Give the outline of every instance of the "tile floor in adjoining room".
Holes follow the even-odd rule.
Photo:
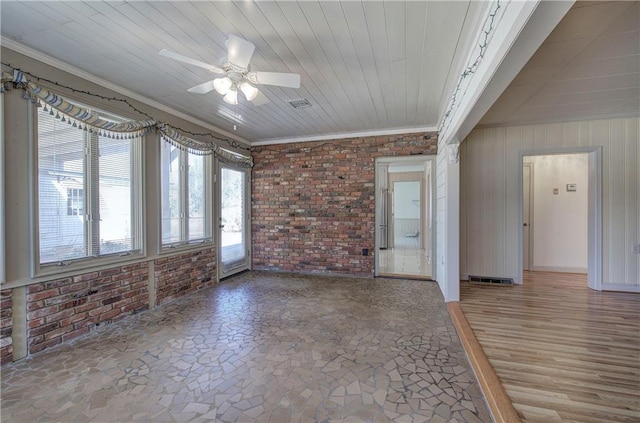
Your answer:
[[[5,422],[241,422],[491,422],[481,393],[436,284],[422,281],[320,277],[250,272],[235,277],[216,286],[113,323],[74,341],[2,368],[1,417]]]
[[[415,237],[396,237],[393,248],[383,250],[379,250],[379,274],[414,276],[419,277],[430,278],[432,274],[430,269],[431,267],[431,261],[424,249],[421,249],[419,245],[419,238]]]

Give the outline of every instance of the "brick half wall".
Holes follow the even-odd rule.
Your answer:
[[[12,298],[12,289],[0,290],[0,360],[1,365],[11,362],[13,358],[12,329],[13,325],[12,314],[13,303]]]
[[[103,323],[109,323],[133,313],[148,309],[149,305],[148,282],[148,264],[140,263],[34,284],[27,287],[27,296],[28,352],[32,354],[84,334]]]
[[[437,134],[433,132],[391,136],[369,137],[306,143],[281,144],[252,148],[254,165],[252,173],[252,211],[253,269],[308,273],[337,274],[360,276],[374,276],[374,255],[362,256],[362,249],[367,248],[372,254],[375,246],[375,159],[381,157],[420,155],[433,155],[437,154]]]
[[[216,281],[216,249],[213,247],[193,252],[189,252],[168,257],[159,258],[154,261],[154,267],[156,286],[156,302],[159,304],[194,292],[209,286],[215,285]]]

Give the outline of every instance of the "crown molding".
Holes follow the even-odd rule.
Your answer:
[[[426,132],[437,132],[437,127],[433,126],[429,126],[427,127],[414,127],[402,128],[386,129],[366,131],[339,133],[328,134],[315,136],[272,139],[257,141],[251,143],[252,146],[259,146],[279,144],[285,144],[301,142],[314,142],[352,138],[372,137],[377,136],[393,135]]]
[[[5,47],[30,58],[36,60],[83,79],[130,98],[199,126],[215,132],[216,134],[224,136],[239,142],[248,146],[252,145],[249,141],[243,138],[198,119],[137,93],[94,75],[73,66],[67,63],[5,37],[0,36],[0,46]]]

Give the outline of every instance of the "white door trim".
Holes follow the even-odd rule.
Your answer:
[[[381,184],[378,168],[382,165],[388,165],[392,163],[407,164],[425,164],[425,169],[429,169],[429,197],[428,203],[430,208],[427,215],[436,216],[435,210],[436,204],[435,196],[436,194],[436,178],[435,174],[436,168],[436,155],[417,155],[415,156],[381,157],[375,159],[374,169],[375,175],[375,193],[374,198],[375,210],[374,225],[375,223],[374,234],[375,239],[374,248],[374,276],[379,276],[379,265],[380,215],[380,197],[379,192]],[[431,230],[431,250],[433,255],[437,251],[436,246],[436,229],[437,223],[434,218]],[[436,267],[435,260],[431,259],[431,279],[437,280]],[[426,204],[425,200],[422,204]]]
[[[523,172],[525,167],[529,169],[529,191],[528,206],[529,210],[528,227],[529,234],[527,250],[528,254],[528,268],[524,269],[524,239],[522,244],[523,252],[523,270],[527,270],[531,270],[532,260],[532,246],[534,245],[533,240],[533,232],[531,229],[533,220],[533,203],[534,199],[533,193],[533,189],[534,167],[531,163],[523,163]],[[524,209],[523,211],[523,226],[524,224]],[[523,208],[524,206],[524,193],[523,195]],[[524,190],[524,185],[522,189]]]
[[[525,156],[532,156],[588,153],[588,233],[587,237],[588,247],[588,287],[598,291],[602,290],[602,264],[603,260],[602,249],[602,146],[592,147],[560,148],[533,150],[523,150],[519,152],[518,191],[519,227],[523,227],[523,169]],[[513,281],[522,285],[523,277],[523,232],[518,230],[519,260],[518,270],[519,280]]]

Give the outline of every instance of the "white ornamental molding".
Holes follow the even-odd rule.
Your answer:
[[[447,144],[449,164],[457,164],[459,161],[459,150],[460,144],[458,143]]]
[[[466,65],[457,82],[445,113],[439,127],[439,134],[445,132],[451,123],[451,120],[466,94],[470,82],[484,58],[487,49],[489,45],[509,2],[504,0],[495,0],[489,8],[478,38],[475,43],[475,47],[468,59]]]

